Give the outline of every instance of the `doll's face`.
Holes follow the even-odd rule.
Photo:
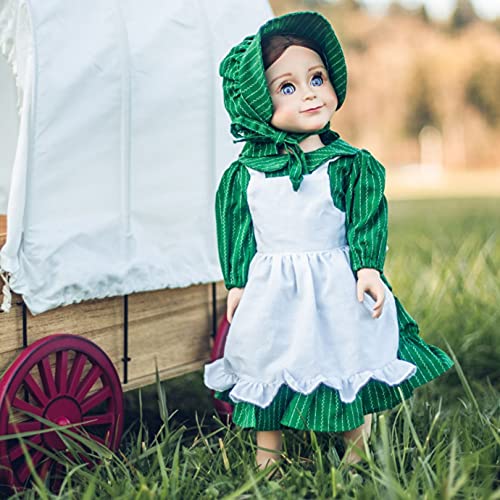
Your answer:
[[[321,129],[332,117],[337,107],[338,99],[329,79],[328,73],[320,57],[315,51],[302,46],[292,45],[286,49],[280,57],[266,70],[265,74],[274,109],[271,124],[276,128],[290,132],[309,133]]]

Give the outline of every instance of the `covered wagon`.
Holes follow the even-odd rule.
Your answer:
[[[0,270],[3,289],[0,322],[0,435],[35,432],[25,440],[32,461],[43,476],[50,472],[56,478],[62,471],[40,448],[64,451],[65,445],[56,432],[41,432],[47,420],[59,425],[79,424],[88,436],[116,450],[123,430],[122,392],[154,382],[157,369],[161,380],[198,369],[210,358],[210,336],[224,310],[225,293],[218,264],[213,211],[214,195],[220,174],[237,153],[228,132],[217,69],[219,61],[229,47],[272,15],[267,2],[184,0],[135,2],[130,0],[4,0],[0,4],[0,46],[5,57],[0,60]],[[1,482],[22,487],[29,479],[29,468],[18,438],[0,440]]]

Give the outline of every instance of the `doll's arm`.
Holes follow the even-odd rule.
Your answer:
[[[387,201],[384,195],[385,181],[385,168],[366,151],[360,151],[354,160],[348,189],[346,193],[346,211],[347,237],[350,249],[351,266],[357,277],[357,297],[360,302],[364,300],[364,293],[368,294],[375,300],[372,317],[377,318],[381,316],[385,299],[385,290],[380,275],[383,271],[387,240]]]
[[[247,202],[246,194],[249,178],[248,170],[236,161],[224,172],[216,194],[216,223],[219,258],[226,287],[228,290],[235,287],[243,288],[247,281],[249,265],[256,252],[256,245],[251,218]]]
[[[228,322],[231,323],[235,312],[238,306],[244,291],[244,288],[233,287],[229,291],[227,299],[227,305],[226,314]]]
[[[385,259],[387,242],[388,209],[386,198],[384,194],[385,182],[385,169],[369,152],[362,150],[355,156],[346,194],[346,226],[347,238],[350,249],[351,266],[354,272],[364,268],[374,269],[382,273]]]

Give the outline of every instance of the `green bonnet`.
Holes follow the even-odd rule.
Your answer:
[[[231,118],[231,132],[236,142],[247,141],[238,159],[248,167],[267,172],[278,170],[288,166],[289,174],[294,190],[298,190],[304,173],[308,173],[315,168],[322,159],[321,148],[317,154],[304,153],[298,144],[307,136],[319,133],[328,142],[334,141],[339,136],[330,131],[328,122],[322,129],[311,134],[292,133],[277,129],[270,124],[273,112],[273,105],[266,81],[261,44],[262,37],[275,34],[292,35],[303,37],[314,41],[322,50],[322,56],[338,99],[338,110],[346,97],[347,73],[344,54],[334,31],[327,19],[318,13],[305,11],[292,13],[271,19],[262,26],[255,35],[247,36],[243,41],[232,48],[221,63],[219,72],[223,79],[224,104]],[[282,147],[288,154],[279,154]],[[325,149],[324,156],[330,154]]]

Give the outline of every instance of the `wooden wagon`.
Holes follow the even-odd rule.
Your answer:
[[[0,435],[13,437],[0,440],[1,483],[20,488],[29,482],[30,471],[17,433],[33,433],[23,440],[39,474],[60,479],[62,468],[39,448],[65,451],[66,445],[50,425],[68,425],[114,450],[119,446],[123,424],[122,392],[155,382],[157,370],[162,380],[199,369],[210,359],[210,336],[223,314],[226,293],[219,272],[213,220],[213,199],[218,177],[237,152],[230,140],[217,75],[218,62],[231,44],[254,30],[271,12],[265,1],[256,2],[192,0],[136,2],[91,0],[9,0],[0,7],[0,47],[14,71],[10,81],[0,80],[0,96],[11,92],[15,112],[3,114],[17,132],[15,143],[2,148],[0,171],[10,170],[0,181],[0,288],[5,284],[0,326]],[[2,179],[7,187],[8,199],[1,200]],[[185,72],[195,73],[195,82],[185,82]]]

